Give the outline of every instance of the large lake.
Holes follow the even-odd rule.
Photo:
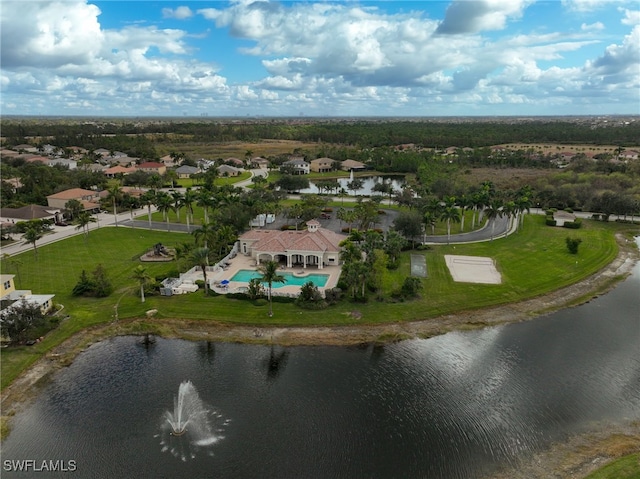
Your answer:
[[[533,321],[375,347],[272,347],[159,339],[155,344],[144,347],[136,337],[113,338],[92,346],[52,380],[33,403],[15,417],[13,432],[2,445],[3,477],[278,478],[476,478],[518,461],[571,435],[608,424],[640,419],[640,268],[637,264],[633,275],[608,294],[579,307],[561,311]],[[179,437],[170,435],[164,413],[174,411],[174,398],[184,380],[190,380],[209,409],[206,417],[213,440],[196,443],[189,433]],[[5,461],[19,459],[73,461],[75,473],[8,473]]]

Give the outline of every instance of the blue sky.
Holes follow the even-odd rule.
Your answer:
[[[174,1],[3,0],[0,6],[0,31],[1,37],[0,108],[3,115],[168,116],[443,116],[640,114],[640,5],[637,0],[485,0],[342,2],[237,0],[232,2]]]

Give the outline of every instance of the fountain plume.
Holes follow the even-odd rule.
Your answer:
[[[201,399],[195,387],[191,381],[183,381],[179,387],[178,394],[174,399],[174,406],[172,411],[168,410],[164,412],[162,424],[161,444],[163,452],[169,451],[175,456],[181,458],[184,462],[188,458],[194,458],[198,449],[212,446],[224,437],[221,434],[228,421],[224,421],[221,415],[208,407]]]

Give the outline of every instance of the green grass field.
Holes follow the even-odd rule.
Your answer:
[[[583,228],[577,231],[543,226],[543,217],[529,216],[521,232],[506,238],[478,244],[441,246],[422,252],[426,257],[428,273],[420,299],[402,302],[389,302],[372,299],[367,303],[352,303],[347,300],[322,311],[304,311],[289,303],[274,303],[274,317],[268,318],[266,307],[222,296],[206,297],[201,293],[168,297],[152,296],[144,303],[133,293],[138,290],[131,276],[133,269],[140,264],[139,257],[158,241],[169,247],[192,239],[186,234],[123,228],[105,227],[91,232],[86,242],[82,234],[57,243],[38,247],[38,261],[31,250],[14,257],[21,263],[18,270],[8,262],[1,263],[3,273],[16,273],[16,287],[42,294],[55,293],[55,302],[64,306],[64,313],[70,317],[48,334],[43,342],[31,347],[8,348],[2,351],[2,387],[11,382],[19,372],[48,350],[81,329],[112,321],[116,302],[120,319],[142,317],[148,309],[158,309],[157,317],[197,320],[213,320],[235,324],[264,325],[329,325],[370,324],[424,319],[463,310],[471,310],[525,299],[544,294],[583,279],[609,263],[618,252],[614,237],[615,225],[586,221]],[[495,259],[504,281],[501,285],[454,283],[445,264],[444,254],[489,256]],[[77,298],[70,294],[83,269],[90,273],[99,264],[103,264],[116,291],[107,298]],[[389,298],[391,292],[399,288],[410,271],[409,252],[403,254],[399,269],[385,272],[383,297]],[[177,268],[175,263],[144,263],[151,276],[162,278]],[[569,235],[580,237],[583,241],[578,255],[568,254],[564,239]],[[355,309],[361,312],[362,318],[356,321],[349,313]]]
[[[636,453],[625,456],[607,465],[588,475],[585,479],[640,479],[640,453]]]

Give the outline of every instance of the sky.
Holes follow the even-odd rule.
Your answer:
[[[108,116],[357,117],[599,115],[640,115],[640,3],[636,0],[584,0],[312,1],[181,1],[1,0],[0,5],[0,111],[1,115]]]

